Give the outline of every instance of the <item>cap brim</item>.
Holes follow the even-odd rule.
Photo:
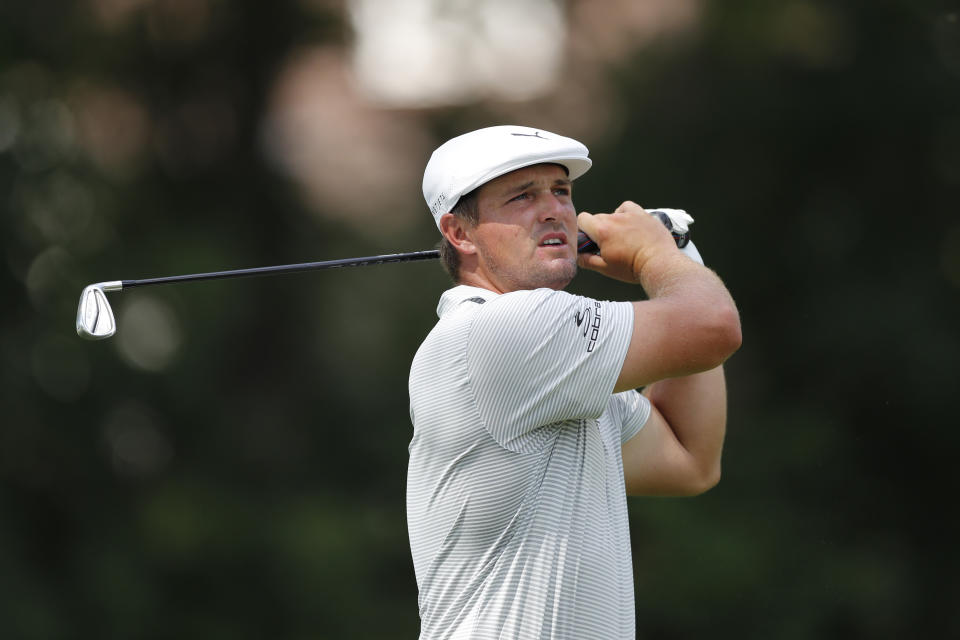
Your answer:
[[[559,156],[520,161],[509,165],[500,167],[465,186],[462,190],[463,196],[492,180],[517,170],[541,164],[558,164],[565,167],[568,173],[568,177],[572,182],[584,174],[592,167],[592,162],[589,158],[581,156]],[[455,207],[462,195],[458,199],[450,204],[447,208],[446,214]],[[439,223],[439,216],[436,221]]]

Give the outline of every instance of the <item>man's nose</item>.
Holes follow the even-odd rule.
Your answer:
[[[564,219],[568,214],[568,205],[552,194],[546,200],[540,212],[539,218],[541,222],[550,222]]]

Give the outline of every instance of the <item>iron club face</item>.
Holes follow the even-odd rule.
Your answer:
[[[117,291],[122,290],[122,284],[119,280],[89,285],[85,287],[81,295],[76,320],[76,328],[79,336],[91,340],[99,340],[111,337],[116,332],[116,323],[113,311],[106,296],[106,291]]]

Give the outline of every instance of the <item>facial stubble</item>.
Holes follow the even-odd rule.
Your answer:
[[[540,288],[548,288],[556,290],[562,290],[570,283],[575,276],[578,268],[576,258],[554,259],[545,264],[541,262],[525,263],[519,273],[513,274],[499,262],[494,254],[487,253],[486,260],[489,271],[506,284],[510,290],[530,290]]]

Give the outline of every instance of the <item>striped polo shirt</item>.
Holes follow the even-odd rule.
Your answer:
[[[407,513],[410,542],[419,593],[421,639],[633,639],[635,635],[632,564],[620,445],[639,432],[650,412],[648,401],[636,391],[612,394],[634,327],[631,303],[599,301],[548,288],[499,294],[481,288],[458,286],[443,293],[438,308],[439,321],[416,352],[411,368],[409,387],[413,435],[409,447]]]

